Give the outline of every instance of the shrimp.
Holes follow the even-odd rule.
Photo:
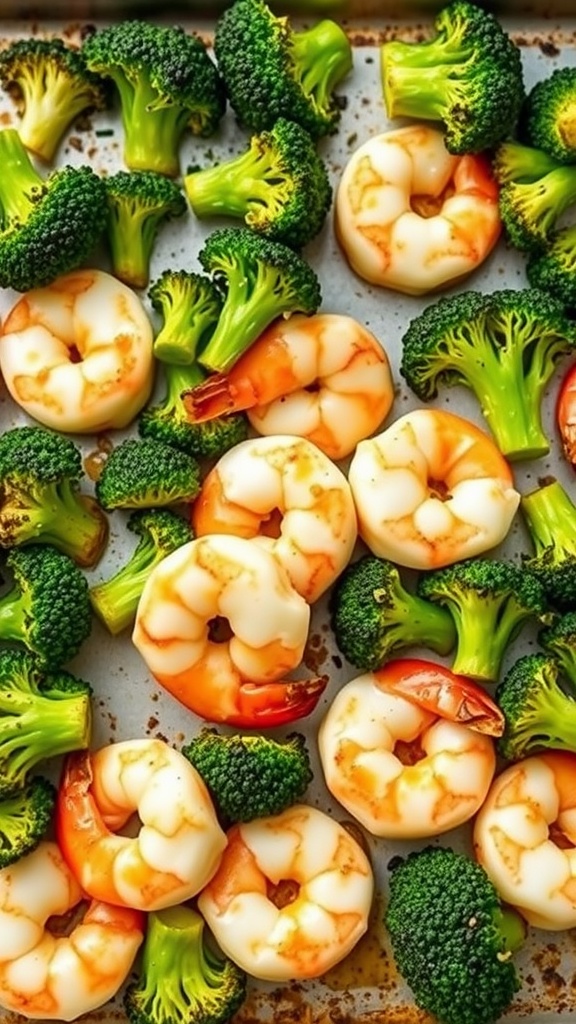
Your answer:
[[[567,929],[576,927],[576,753],[551,751],[527,758],[505,769],[496,779],[476,820],[474,830],[474,847],[476,858],[484,868],[504,901],[515,907],[532,926],[547,930]]]
[[[576,363],[567,373],[561,383],[556,406],[556,420],[564,455],[568,462],[576,467]]]
[[[326,685],[326,679],[287,681],[281,678],[300,663],[308,635],[310,612],[308,604],[293,588],[285,570],[269,551],[249,540],[227,535],[206,535],[184,545],[164,559],[149,575],[139,603],[133,635],[134,643],[158,682],[194,713],[207,720],[247,728],[267,727],[282,724],[307,715],[315,706]]]
[[[184,404],[192,420],[198,422],[246,409],[251,424],[261,435],[296,434],[312,442],[331,459],[340,460],[350,454],[360,440],[370,435],[383,423],[393,404],[394,390],[388,356],[373,334],[351,317],[331,314],[304,315],[296,314],[286,320],[276,320],[247,351],[227,374],[214,374],[185,395]]]
[[[12,398],[34,419],[52,429],[67,433],[94,433],[128,426],[147,401],[152,390],[154,371],[152,326],[141,302],[132,290],[107,273],[88,269],[66,274],[48,286],[25,293],[7,315],[0,338],[0,369]]]
[[[137,739],[110,744],[91,754],[85,751],[75,753],[67,758],[58,794],[56,825],[59,844],[65,858],[86,894],[115,905],[150,911],[172,906],[193,896],[207,883],[217,869],[226,841],[207,790],[199,774],[183,755],[163,741],[154,739]],[[142,824],[136,837],[115,834],[137,813]]]
[[[254,538],[274,554],[286,571],[293,587],[309,603],[315,602],[333,582],[349,561],[357,538],[356,512],[349,484],[343,473],[314,445],[303,438],[291,436],[274,436],[247,440],[237,445],[223,455],[205,479],[191,511],[195,536],[210,534],[230,534],[250,539]]]
[[[348,477],[357,510],[360,536],[375,555],[415,569],[434,569],[485,552],[500,543],[507,535],[520,501],[520,495],[514,487],[511,469],[490,437],[468,420],[443,410],[418,409],[398,419],[384,432],[359,444],[350,466]]]
[[[114,996],[126,979],[144,935],[144,915],[140,912],[93,900],[68,933],[58,934],[54,916],[69,914],[83,899],[82,890],[55,843],[43,840],[35,850],[0,872],[0,1006],[31,1019],[70,1021],[101,1006]]]
[[[331,793],[372,835],[396,839],[416,839],[442,834],[470,819],[480,807],[490,787],[497,762],[491,736],[503,733],[503,715],[481,688],[441,666],[422,660],[396,659],[377,672],[361,675],[344,686],[337,694],[320,726],[318,744],[325,781]]]
[[[335,205],[335,226],[337,238],[353,270],[366,281],[412,295],[420,295],[453,284],[470,274],[485,260],[501,234],[497,187],[487,159],[482,155],[453,156],[446,150],[441,132],[427,125],[415,124],[372,137],[355,151],[344,170],[337,191]]]
[[[258,819],[232,827],[219,871],[198,898],[198,907],[223,951],[243,969],[255,978],[272,981],[286,981],[318,977],[345,957],[366,931],[373,895],[373,874],[367,856],[351,833],[322,811],[306,805],[296,805],[276,816]]]

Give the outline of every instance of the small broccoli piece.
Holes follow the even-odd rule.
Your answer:
[[[310,136],[300,125],[282,118],[269,130],[253,136],[248,149],[239,155],[214,167],[189,173],[184,179],[184,188],[193,211],[200,218],[218,215],[242,218],[247,226],[267,237],[298,249],[308,243],[321,230],[331,204],[332,192],[327,169]]]
[[[301,799],[313,777],[305,738],[297,733],[292,733],[282,742],[259,735],[219,734],[215,729],[205,728],[183,748],[182,752],[202,777],[208,788],[222,824],[226,828],[235,823],[278,814]]]
[[[537,289],[499,290],[489,295],[470,291],[439,299],[411,321],[404,336],[400,372],[417,396],[425,402],[436,397],[439,385],[464,385],[473,391],[480,404],[482,412],[501,452],[510,459],[527,459],[545,455],[549,450],[549,442],[541,423],[541,408],[544,392],[560,359],[572,351],[576,343],[576,330],[558,299]]]
[[[539,148],[561,163],[567,164],[576,162],[576,67],[563,67],[553,71],[549,77],[540,80],[532,88],[525,99],[520,122],[520,130],[530,145]]]
[[[200,914],[187,905],[181,905],[149,913],[140,973],[136,981],[128,985],[124,997],[124,1005],[130,1024],[227,1024],[244,1001],[246,994],[246,974],[211,945],[204,935],[205,923]]]
[[[207,137],[215,132],[224,113],[226,102],[224,88],[218,71],[201,40],[180,27],[161,26],[133,18],[98,29],[84,40],[82,51],[87,66],[92,72],[112,80],[119,96],[124,136],[124,160],[129,169],[154,171],[176,177],[179,172],[179,146],[187,129],[195,136]]]
[[[404,859],[397,857],[391,862],[390,895],[384,918],[388,930],[397,967],[412,990],[418,1006],[430,1013],[442,1024],[492,1024],[506,1010],[521,985],[511,956],[524,942],[525,928],[519,915],[511,909],[503,907],[496,889],[481,865],[447,847],[428,847],[411,853]]]
[[[50,827],[56,800],[56,790],[50,782],[41,777],[35,777],[25,784],[24,788],[10,796],[0,799],[0,869],[7,867],[35,849]]]
[[[519,250],[529,252],[537,251],[547,243],[559,219],[566,209],[576,202],[576,168],[558,165],[540,177],[528,182],[518,182],[510,181],[501,186],[498,199],[501,218],[508,238],[512,245]]]
[[[144,509],[131,513],[126,526],[141,539],[128,561],[110,578],[90,588],[90,598],[93,609],[111,634],[116,635],[133,623],[141,594],[150,572],[162,559],[182,545],[193,539],[193,533],[190,524],[180,516],[167,509]]]
[[[534,548],[534,555],[522,555],[524,567],[539,579],[551,604],[562,611],[568,611],[576,608],[576,506],[562,485],[557,480],[551,480],[528,494],[523,495],[520,502],[520,509],[525,519]]]
[[[495,178],[501,186],[509,182],[520,183],[527,183],[536,181],[557,168],[558,163],[541,150],[525,145],[515,140],[506,140],[497,147],[492,160],[492,167]]]
[[[106,219],[106,192],[104,182],[91,168],[67,166],[53,171],[44,181],[34,167],[16,129],[6,128],[0,131],[0,239],[0,286],[23,292],[49,284],[58,277],[80,266],[91,253],[104,230]]]
[[[138,439],[128,438],[111,451],[106,460],[96,485],[96,497],[102,507],[107,510],[120,509],[149,509],[191,501],[197,496],[200,486],[199,466],[194,458],[179,450],[152,438]]]
[[[506,729],[498,741],[498,750],[505,759],[515,761],[544,748],[576,751],[576,701],[563,689],[560,664],[552,657],[539,653],[522,656],[510,669],[496,690],[496,700],[504,715]]]
[[[526,273],[531,286],[542,290],[554,296],[570,310],[576,309],[576,224],[556,231],[547,239],[545,247],[531,253],[526,264]]]
[[[556,617],[552,623],[540,631],[538,638],[540,644],[548,654],[552,656],[559,664],[562,671],[576,691],[576,611],[570,611]]]
[[[148,294],[153,307],[162,317],[162,325],[154,340],[154,354],[162,362],[178,364],[195,364],[199,352],[212,334],[221,312],[223,299],[215,284],[206,276],[182,270],[176,271],[167,269],[151,285]]]

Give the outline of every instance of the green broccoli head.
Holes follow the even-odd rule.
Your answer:
[[[514,761],[546,748],[574,751],[576,747],[576,700],[564,690],[559,662],[554,657],[538,653],[523,656],[513,665],[496,690],[496,700],[504,715],[505,721],[504,733],[498,741],[499,752],[505,759]]]
[[[96,497],[102,507],[107,510],[120,509],[149,509],[191,501],[197,496],[200,486],[200,476],[198,463],[193,457],[160,441],[149,438],[138,439],[130,438],[117,445],[108,455],[96,485]]]
[[[576,606],[576,506],[563,486],[557,480],[549,480],[521,498],[520,505],[534,548],[533,555],[522,554],[523,566],[540,580],[550,604],[562,611],[569,611]]]
[[[563,67],[553,71],[551,75],[538,81],[528,93],[521,113],[520,130],[530,145],[539,148],[561,163],[569,164],[576,162],[576,67]]]
[[[163,321],[154,341],[154,355],[162,362],[178,364],[191,364],[196,362],[197,356],[213,332],[223,306],[223,298],[216,286],[207,276],[183,270],[175,271],[167,268],[151,285],[148,295],[153,307],[161,316]]]
[[[10,796],[0,797],[0,869],[3,869],[34,850],[47,832],[51,824],[56,801],[56,790],[49,781],[41,777],[34,777],[19,790]]]
[[[530,253],[526,266],[526,272],[530,285],[554,296],[570,310],[576,309],[576,225],[571,225],[552,233],[543,248]]]
[[[558,662],[563,673],[576,692],[576,611],[572,610],[555,617],[552,622],[539,632],[538,639],[542,648]],[[576,740],[573,748],[576,748]]]
[[[514,139],[508,139],[498,145],[492,160],[492,169],[497,182],[501,185],[511,182],[519,184],[533,182],[538,180],[557,168],[558,164],[555,160],[541,150],[525,145]]]
[[[515,248],[528,252],[539,252],[542,247],[546,245],[559,219],[566,209],[576,201],[576,170],[572,167],[557,165],[554,169],[547,171],[543,176],[528,182],[509,181],[501,186],[499,194],[499,208],[501,217],[508,239]]]

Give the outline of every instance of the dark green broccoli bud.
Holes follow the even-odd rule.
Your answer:
[[[113,576],[89,589],[92,608],[111,634],[116,635],[132,624],[145,583],[152,569],[165,557],[173,551],[193,539],[192,527],[184,518],[167,509],[144,509],[131,513],[126,526],[140,538],[136,548],[130,557]]]
[[[563,67],[553,71],[550,76],[537,82],[528,93],[521,113],[520,128],[522,135],[533,146],[539,148],[561,163],[576,163],[576,67]]]
[[[450,614],[406,590],[396,567],[390,562],[368,554],[346,568],[339,578],[332,592],[330,602],[331,624],[339,650],[353,666],[366,671],[376,671],[392,652],[410,646],[425,646],[442,655],[448,654],[456,643],[456,631]]]
[[[576,224],[554,232],[547,240],[545,247],[530,254],[526,266],[527,277],[531,286],[542,290],[554,296],[570,310],[576,309]]]
[[[253,136],[248,149],[239,155],[214,167],[189,173],[184,179],[184,187],[193,212],[200,218],[218,215],[242,218],[248,227],[265,236],[298,249],[308,243],[322,228],[331,204],[332,190],[326,166],[319,155],[309,134],[299,124],[280,118],[270,130]]]
[[[54,546],[85,568],[94,565],[102,554],[108,535],[108,521],[92,497],[79,493],[80,480],[83,475],[82,454],[72,440],[42,427],[24,426],[8,430],[0,435],[0,545],[8,548],[32,542],[46,543]]]
[[[457,645],[452,667],[454,673],[489,682],[498,680],[503,659],[509,646],[529,620],[534,619],[542,624],[552,621],[543,586],[536,577],[514,564],[494,559],[477,558],[463,561],[422,575],[418,583],[418,595],[445,607],[452,616],[458,636]]]
[[[501,452],[510,459],[535,458],[549,453],[549,441],[542,426],[541,407],[544,393],[560,359],[572,351],[576,344],[576,329],[566,315],[563,304],[555,297],[533,288],[497,291],[489,295],[468,291],[438,300],[411,321],[404,336],[400,372],[417,396],[425,402],[437,396],[438,385],[464,385],[473,391],[480,404],[482,412]]]
[[[96,485],[96,497],[102,507],[107,510],[120,509],[149,509],[171,505],[182,502],[191,502],[198,494],[200,487],[200,475],[198,463],[192,456],[152,438],[138,439],[128,438],[111,451],[106,460]]]
[[[319,308],[321,301],[320,284],[314,271],[300,256],[283,244],[270,241],[245,228],[218,229],[208,237],[198,257],[203,268],[225,292],[224,306],[214,332],[199,357],[201,363],[208,371],[226,373],[273,320],[297,312],[310,315]]]
[[[212,334],[219,317],[223,303],[222,295],[211,280],[205,276],[183,270],[175,271],[167,269],[151,285],[148,295],[154,309],[161,315],[163,322],[154,342],[154,354],[162,362],[178,364],[195,364],[199,352]]]
[[[182,752],[202,777],[208,788],[222,825],[226,828],[235,823],[278,814],[301,799],[313,777],[305,738],[296,732],[288,735],[284,741],[277,741],[261,735],[219,734],[215,729],[205,728],[183,748]]]
[[[339,83],[353,69],[352,47],[344,31],[332,20],[324,19],[305,31],[296,31],[286,17],[275,16],[264,0],[235,0],[216,23],[214,47],[217,63],[225,84],[230,103],[243,127],[256,132],[271,128],[280,117],[299,123],[314,139],[336,132],[340,118],[340,109],[333,92]]]
[[[30,545],[22,548],[15,548],[9,553],[6,564],[13,577],[12,587],[0,599],[0,639],[20,643],[35,655],[40,664],[47,669],[55,669],[72,659],[90,634],[92,624],[87,580],[71,558],[49,545]]]
[[[576,608],[576,506],[558,480],[552,480],[521,498],[520,505],[534,548],[534,555],[522,555],[523,566],[539,579],[551,604],[564,612]]]
[[[162,223],[183,215],[186,211],[186,202],[179,185],[164,176],[151,171],[120,171],[105,179],[108,206],[107,235],[114,275],[131,287],[143,288],[148,284],[153,248]]]
[[[407,42],[395,39],[385,42],[381,49],[383,90],[388,116],[439,121],[443,123],[446,149],[455,154],[477,153],[490,148],[508,136],[515,126],[524,97],[521,52],[495,17],[483,9],[465,0],[456,0],[439,11],[434,23],[435,37],[421,42]]]
[[[53,171],[44,181],[35,169],[16,129],[7,128],[0,131],[0,260],[0,286],[23,292],[49,284],[58,277],[77,268],[88,258],[104,230],[106,219],[106,192],[104,182],[91,168],[67,166]]]
[[[558,165],[541,177],[529,182],[517,182],[511,181],[501,186],[499,194],[499,208],[502,221],[508,239],[515,248],[528,252],[537,251],[546,244],[559,219],[566,209],[576,202],[576,168]]]
[[[394,858],[391,865],[390,896],[384,918],[390,937],[397,968],[411,988],[418,1006],[434,1016],[442,1024],[493,1024],[506,1010],[521,985],[511,955],[524,943],[525,927],[519,915],[511,909],[503,907],[496,889],[481,865],[447,847],[430,847],[410,853],[405,859]]]
[[[34,777],[24,787],[13,795],[0,799],[0,870],[17,861],[35,849],[50,827],[56,800],[56,790],[49,781],[41,777]]]
[[[214,948],[204,935],[205,923],[200,914],[187,905],[181,905],[149,913],[140,972],[136,981],[128,985],[123,998],[129,1024],[227,1024],[244,1001],[246,994],[246,975],[240,968]]]
[[[557,616],[552,623],[540,631],[538,635],[539,642],[546,652],[551,655],[559,664],[562,671],[576,691],[576,611],[569,611],[562,615]]]
[[[524,655],[513,665],[496,690],[496,700],[504,715],[506,729],[498,741],[498,750],[505,759],[514,761],[546,748],[576,751],[576,700],[563,689],[560,666],[554,657],[539,653]]]
[[[161,26],[136,19],[123,21],[98,29],[84,40],[82,52],[88,68],[95,73],[112,80],[119,96],[124,136],[124,160],[129,169],[154,171],[176,177],[179,172],[179,147],[185,132],[189,130],[195,136],[207,137],[215,132],[224,113],[226,100],[221,78],[202,41],[180,27]]]
[[[511,182],[519,184],[533,182],[538,180],[557,168],[557,162],[542,151],[523,144],[515,140],[506,140],[498,146],[492,160],[492,169],[497,182],[501,185]]]

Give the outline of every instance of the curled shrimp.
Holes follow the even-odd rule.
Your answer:
[[[216,871],[226,840],[217,820],[213,805],[201,777],[183,755],[159,739],[136,739],[108,745],[94,753],[78,752],[67,759],[58,795],[57,814],[57,835],[64,857],[85,892],[94,898],[121,906],[150,911],[177,904],[195,895]],[[137,813],[142,823],[136,837],[116,834]]]
[[[335,200],[335,225],[337,237],[352,268],[366,281],[410,294],[419,295],[453,284],[471,273],[486,259],[499,237],[501,228],[498,204],[498,190],[487,159],[481,155],[453,156],[446,150],[441,132],[427,125],[416,124],[372,137],[354,152],[343,172]]]
[[[373,894],[373,873],[366,855],[354,837],[341,825],[320,810],[304,805],[296,805],[278,815],[235,826],[228,832],[228,843],[218,872],[198,898],[198,906],[223,951],[254,978],[273,981],[284,981],[317,977],[344,958],[366,931]]]
[[[186,395],[184,403],[192,420],[198,422],[236,411],[247,410],[251,425],[262,435],[298,435],[306,438],[332,459],[339,460],[350,454],[360,440],[372,434],[384,421],[393,404],[394,390],[388,358],[381,345],[372,333],[351,317],[331,314],[318,314],[308,317],[296,313],[287,320],[276,320],[246,352],[227,375],[213,374]]]
[[[348,476],[357,509],[360,534],[373,553],[404,566],[423,570],[437,568],[485,552],[499,544],[507,535],[521,497],[515,489],[510,467],[490,437],[468,420],[443,410],[418,409],[401,417],[379,435],[359,443],[351,463]]]
[[[61,277],[49,285],[24,294],[8,314],[0,338],[0,368],[11,396],[31,417],[49,428],[67,433],[95,433],[112,428],[122,428],[130,424],[149,398],[153,383],[152,327],[142,304],[133,291],[110,275],[98,270],[79,270]]]
[[[480,687],[432,662],[398,658],[376,672],[361,675],[344,686],[337,694],[320,727],[318,740],[320,756],[326,783],[333,796],[373,835],[397,839],[422,838],[440,834],[469,820],[481,806],[492,781],[496,762],[494,746],[490,736],[502,734],[503,720],[501,712]]]
[[[126,979],[144,935],[144,915],[138,911],[93,900],[68,934],[58,934],[54,917],[69,914],[83,899],[82,890],[55,843],[43,841],[34,851],[0,872],[0,1006],[31,1019],[70,1021],[101,1006],[114,996]]]
[[[568,462],[576,467],[576,364],[570,368],[561,383],[556,406],[556,420],[564,455]]]
[[[228,534],[254,539],[271,551],[285,569],[294,588],[311,604],[334,582],[349,561],[357,538],[356,512],[349,484],[343,473],[315,445],[303,438],[291,436],[274,436],[250,439],[237,445],[223,455],[205,479],[191,511],[195,535]]]

